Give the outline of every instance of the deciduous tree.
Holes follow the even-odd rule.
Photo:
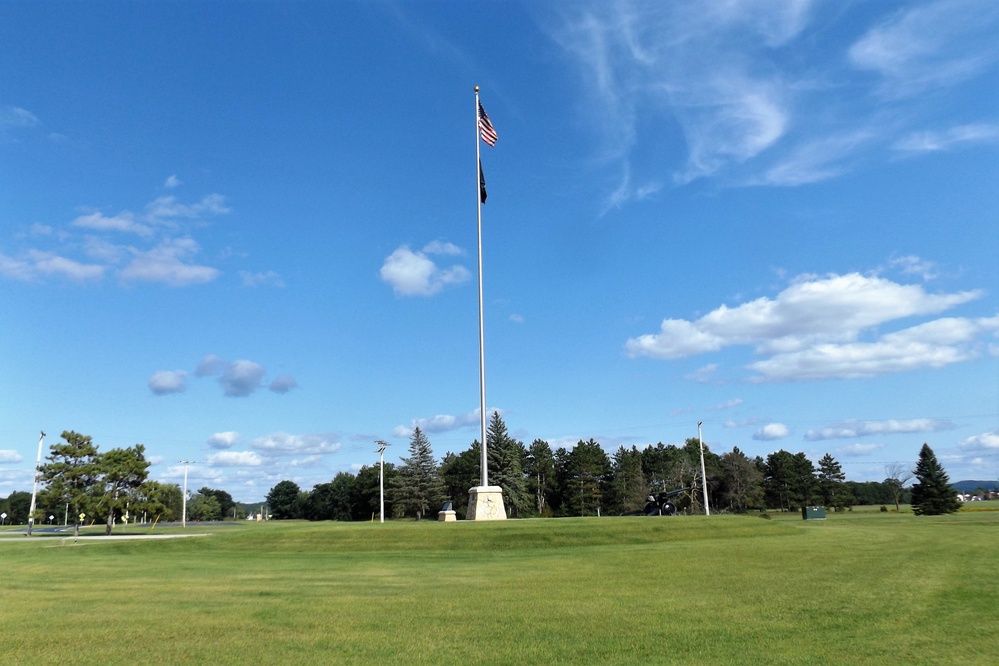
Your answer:
[[[290,480],[283,480],[274,486],[267,494],[266,499],[271,516],[275,519],[297,519],[302,517],[302,494],[298,485]]]

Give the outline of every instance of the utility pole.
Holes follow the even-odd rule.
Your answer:
[[[378,447],[377,451],[380,456],[379,484],[380,488],[380,523],[384,523],[384,454],[385,450],[389,444],[382,440],[377,440],[376,443]]]
[[[698,437],[700,449],[700,459],[702,475],[702,484],[704,508],[706,517],[710,515],[710,511],[708,503],[708,495],[706,477],[704,458],[704,452],[703,443],[701,435],[701,430],[702,422],[698,420]]]
[[[184,463],[184,481],[182,505],[182,528],[186,528],[186,515],[187,493],[188,466],[195,461],[184,460],[179,462]]]
[[[36,463],[33,487],[29,511],[27,531],[27,536],[31,537],[34,518],[34,514],[36,506],[36,502],[37,490],[43,443],[46,433],[41,430],[38,446],[38,454],[36,459]]]

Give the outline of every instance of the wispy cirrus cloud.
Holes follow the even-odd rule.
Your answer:
[[[848,55],[853,66],[875,72],[882,77],[879,90],[881,94],[895,98],[915,95],[929,88],[948,87],[970,79],[994,63],[999,55],[999,46],[994,38],[999,21],[999,5],[988,0],[939,0],[921,4],[890,15],[870,29],[849,48]]]
[[[607,187],[603,211],[655,196],[671,183],[680,185],[708,177],[728,185],[800,186],[835,178],[857,169],[871,158],[884,159],[901,150],[926,151],[987,139],[991,123],[972,123],[952,130],[916,129],[934,118],[932,105],[919,93],[956,86],[990,71],[999,59],[999,48],[994,37],[999,21],[999,6],[991,0],[940,0],[899,7],[872,3],[852,12],[833,12],[830,5],[808,0],[692,3],[603,2],[595,0],[560,7],[543,25],[578,70],[583,94],[575,112],[595,140],[593,168],[606,171]],[[887,96],[895,106],[883,105]]]
[[[990,144],[999,142],[999,123],[975,123],[956,126],[942,130],[914,131],[896,140],[892,147],[897,151],[911,153],[920,153],[946,151],[970,145]]]
[[[733,307],[723,305],[696,320],[664,319],[658,332],[629,339],[624,346],[628,356],[673,359],[719,351],[732,346],[747,346],[764,359],[746,365],[754,374],[748,379],[760,382],[863,377],[922,368],[938,368],[981,355],[982,339],[999,330],[999,316],[982,318],[949,317],[927,321],[892,332],[879,332],[882,326],[902,319],[935,315],[981,297],[983,291],[973,290],[951,293],[928,293],[921,285],[899,283],[880,276],[854,274],[799,277],[773,298],[765,297]]]

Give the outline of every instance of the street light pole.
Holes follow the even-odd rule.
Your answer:
[[[700,459],[702,475],[702,484],[704,508],[706,517],[710,515],[710,511],[708,503],[708,495],[706,477],[704,458],[704,452],[703,443],[701,435],[701,430],[702,422],[698,420],[698,437],[700,449]]]
[[[36,504],[37,489],[39,477],[39,473],[43,443],[46,433],[41,430],[38,446],[38,451],[35,470],[33,487],[29,511],[27,530],[27,536],[31,537],[34,519],[34,515]]]
[[[380,523],[384,523],[384,451],[389,444],[382,440],[375,441],[379,448],[377,450],[380,456],[379,487],[380,485]]]
[[[184,460],[180,462],[184,464],[184,483],[182,503],[182,528],[186,528],[186,514],[187,492],[188,466],[194,461]]]

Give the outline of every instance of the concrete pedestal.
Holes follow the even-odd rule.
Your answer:
[[[443,510],[438,513],[438,522],[457,522],[456,514],[455,510]]]
[[[503,520],[507,518],[503,500],[501,486],[481,486],[469,488],[469,502],[466,516],[468,520]]]

